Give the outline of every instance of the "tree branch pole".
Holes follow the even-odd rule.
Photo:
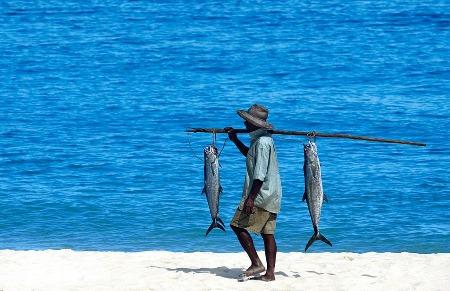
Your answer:
[[[412,145],[417,146],[421,146],[425,147],[426,145],[425,143],[415,142],[410,141],[396,140],[380,138],[361,136],[356,136],[347,134],[335,133],[335,134],[315,132],[298,131],[278,130],[268,130],[269,133],[274,134],[289,135],[304,136],[332,138],[341,138],[357,140],[362,140],[374,142],[378,142],[391,143]],[[193,128],[185,130],[188,132],[199,133],[228,133],[227,131],[221,128]],[[247,129],[233,129],[237,133],[248,133]]]

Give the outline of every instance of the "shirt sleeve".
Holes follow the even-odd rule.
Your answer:
[[[255,161],[254,172],[253,176],[253,180],[257,179],[263,181],[264,181],[265,178],[267,174],[269,162],[270,154],[270,145],[266,143],[259,143],[257,147],[256,146]]]

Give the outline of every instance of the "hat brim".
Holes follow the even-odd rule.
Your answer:
[[[255,117],[251,115],[245,110],[238,110],[237,113],[239,116],[253,125],[262,128],[269,129],[273,129],[273,126],[267,122],[261,119]]]

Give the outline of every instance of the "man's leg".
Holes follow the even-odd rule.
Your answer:
[[[253,240],[251,236],[248,231],[242,228],[237,227],[231,224],[230,226],[236,234],[239,241],[241,245],[249,257],[251,261],[251,266],[245,272],[249,275],[253,275],[253,273],[259,273],[264,271],[264,267],[258,255],[254,246]]]
[[[275,280],[274,270],[275,270],[276,255],[277,251],[277,247],[274,235],[272,234],[262,234],[264,242],[267,267],[266,274],[262,276],[264,277],[268,280]]]

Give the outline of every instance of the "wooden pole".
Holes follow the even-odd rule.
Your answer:
[[[315,132],[298,131],[280,130],[267,130],[272,134],[290,135],[305,136],[312,136],[330,138],[341,138],[357,140],[364,140],[374,142],[378,142],[391,143],[412,145],[419,146],[426,146],[426,144],[424,143],[408,141],[379,138],[362,136],[356,136],[347,134],[335,133],[335,134]],[[199,133],[228,133],[225,129],[219,128],[193,128],[185,130],[188,132]],[[237,133],[248,133],[247,129],[233,129]]]

